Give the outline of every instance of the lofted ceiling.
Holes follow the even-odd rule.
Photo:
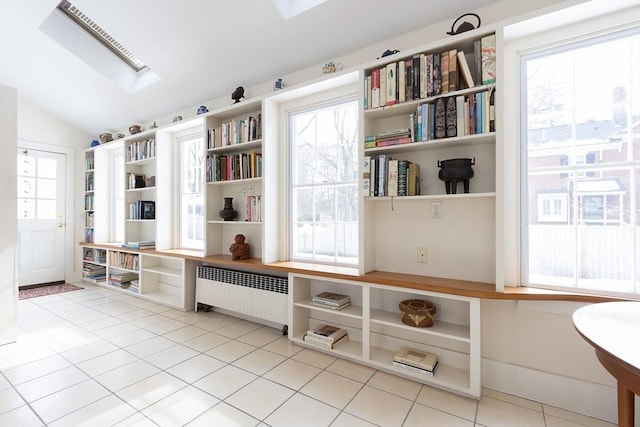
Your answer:
[[[152,121],[156,118],[230,94],[239,84],[248,87],[268,81],[435,23],[450,20],[498,0],[329,0],[295,17],[285,20],[272,0],[114,0],[110,1],[78,0],[71,2],[139,58],[159,77],[158,81],[134,92],[126,91],[48,36],[39,28],[59,4],[59,0],[0,0],[0,84],[17,88],[19,96],[55,114],[91,134],[127,129],[131,123]]]

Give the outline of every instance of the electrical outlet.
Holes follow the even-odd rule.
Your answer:
[[[242,186],[242,194],[243,196],[247,196],[248,194],[248,187],[245,185],[246,186]]]
[[[417,247],[417,262],[420,263],[428,263],[428,249],[424,247]]]
[[[432,218],[441,218],[442,214],[442,202],[440,201],[433,201],[431,205],[432,210],[431,213]]]
[[[249,185],[247,191],[248,191],[247,194],[249,196],[254,196],[255,194],[255,187],[253,185]]]

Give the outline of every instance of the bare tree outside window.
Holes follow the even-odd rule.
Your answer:
[[[357,101],[351,100],[293,114],[290,116],[292,148],[291,190],[292,204],[292,259],[352,265],[358,262],[358,113]]]

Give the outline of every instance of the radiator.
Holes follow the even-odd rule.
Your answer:
[[[196,305],[200,303],[219,308],[267,322],[282,325],[287,324],[288,284],[287,278],[237,271],[208,266],[197,266],[196,289]]]

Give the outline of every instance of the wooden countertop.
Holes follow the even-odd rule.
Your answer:
[[[288,261],[268,263],[264,263],[259,259],[253,258],[245,260],[232,260],[230,255],[203,256],[202,252],[198,251],[177,249],[165,250],[146,249],[142,250],[123,249],[120,244],[108,244],[80,243],[81,246],[140,253],[153,255],[174,256],[216,266],[230,268],[239,268],[284,274],[295,273],[392,286],[478,298],[508,300],[535,300],[585,302],[593,303],[597,302],[620,301],[625,299],[582,293],[577,293],[516,286],[505,286],[505,292],[497,292],[493,283],[479,282],[382,271],[374,271],[361,275],[357,268]]]

